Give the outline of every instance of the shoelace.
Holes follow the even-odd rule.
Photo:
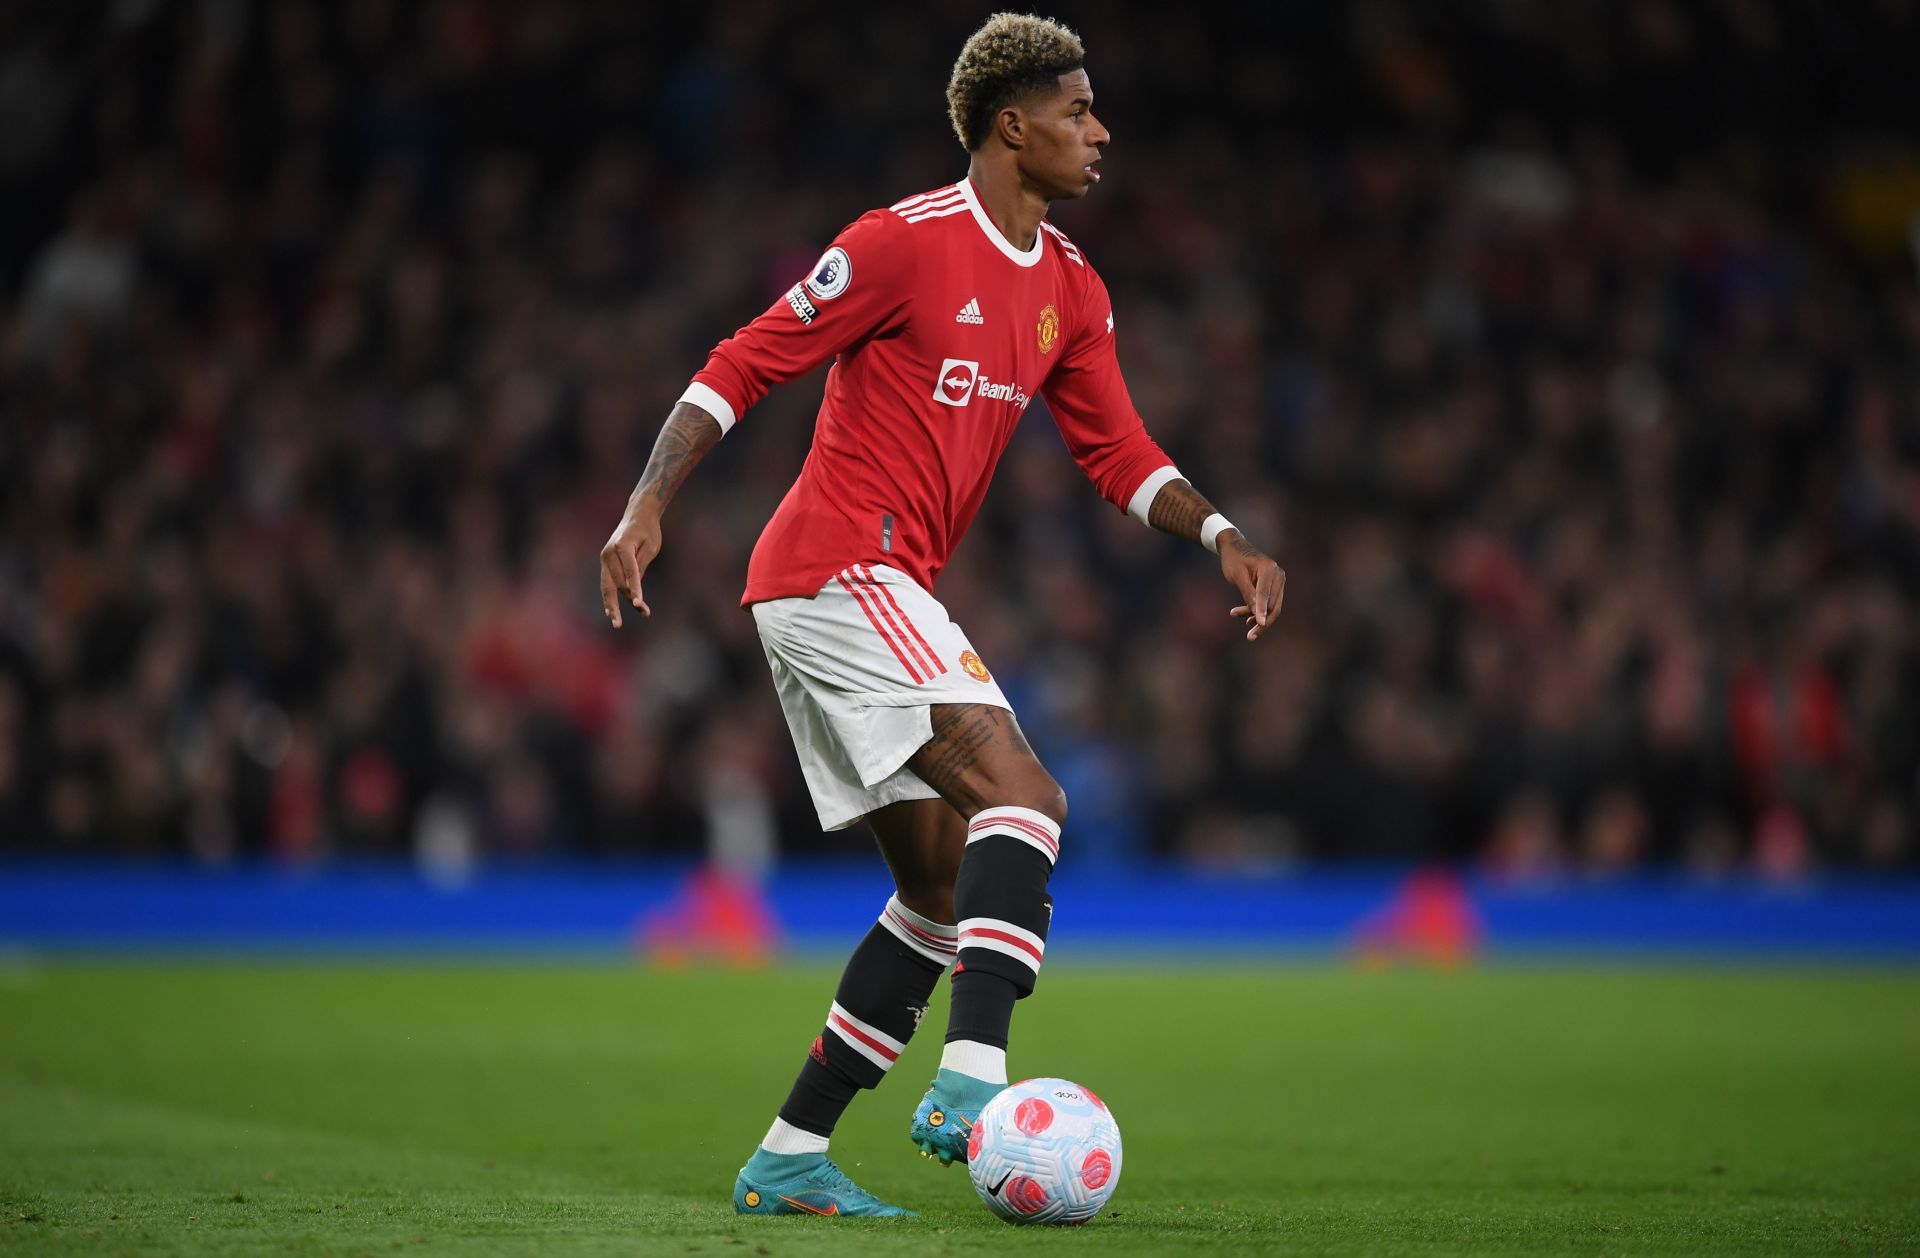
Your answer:
[[[824,1181],[821,1186],[835,1191],[850,1191],[861,1199],[877,1199],[856,1184],[834,1163],[829,1161],[826,1167],[828,1174],[823,1177]]]

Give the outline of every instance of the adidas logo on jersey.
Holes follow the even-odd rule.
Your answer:
[[[978,298],[973,298],[965,305],[956,316],[956,322],[961,324],[984,325],[984,319],[978,303]]]

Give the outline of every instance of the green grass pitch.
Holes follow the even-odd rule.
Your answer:
[[[977,1204],[963,1170],[924,1162],[906,1141],[907,1119],[939,1056],[940,1007],[882,1090],[857,1101],[834,1144],[843,1167],[878,1194],[923,1212],[919,1220],[738,1219],[728,1201],[733,1174],[769,1122],[827,1005],[835,975],[825,967],[667,974],[595,965],[69,964],[0,970],[0,1254],[917,1255],[1004,1254],[1668,1254],[1920,1252],[1920,973],[1898,971],[1558,967],[1370,973],[1330,966],[1128,967],[1061,960],[1016,1016],[1015,1071],[1079,1078],[1111,1102],[1127,1140],[1123,1178],[1111,1211],[1086,1229],[1011,1229]]]

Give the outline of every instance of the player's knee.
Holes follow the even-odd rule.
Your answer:
[[[1007,801],[1046,815],[1057,827],[1064,827],[1068,813],[1068,801],[1063,789],[1044,769],[1038,769],[1032,780],[1018,793],[1022,798]]]
[[[1064,828],[1068,814],[1068,802],[1064,790],[1049,776],[1047,780],[1047,789],[1044,793],[1043,802],[1034,806],[1036,810],[1045,814],[1058,826]]]

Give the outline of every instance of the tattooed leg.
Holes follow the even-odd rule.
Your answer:
[[[1063,792],[1034,756],[1010,711],[983,705],[942,705],[932,708],[933,736],[908,764],[967,820],[966,839],[953,892],[959,944],[943,1069],[988,1084],[1005,1084],[1008,1035],[1015,1001],[1033,992],[1044,954],[1053,903],[1046,889],[1057,853],[1067,804]]]
[[[1065,819],[1066,801],[1058,786],[1037,759],[1010,711],[986,704],[936,705],[931,708],[932,737],[907,764],[963,816],[972,819],[977,812],[996,804],[1017,804],[1047,814],[1056,826]]]

